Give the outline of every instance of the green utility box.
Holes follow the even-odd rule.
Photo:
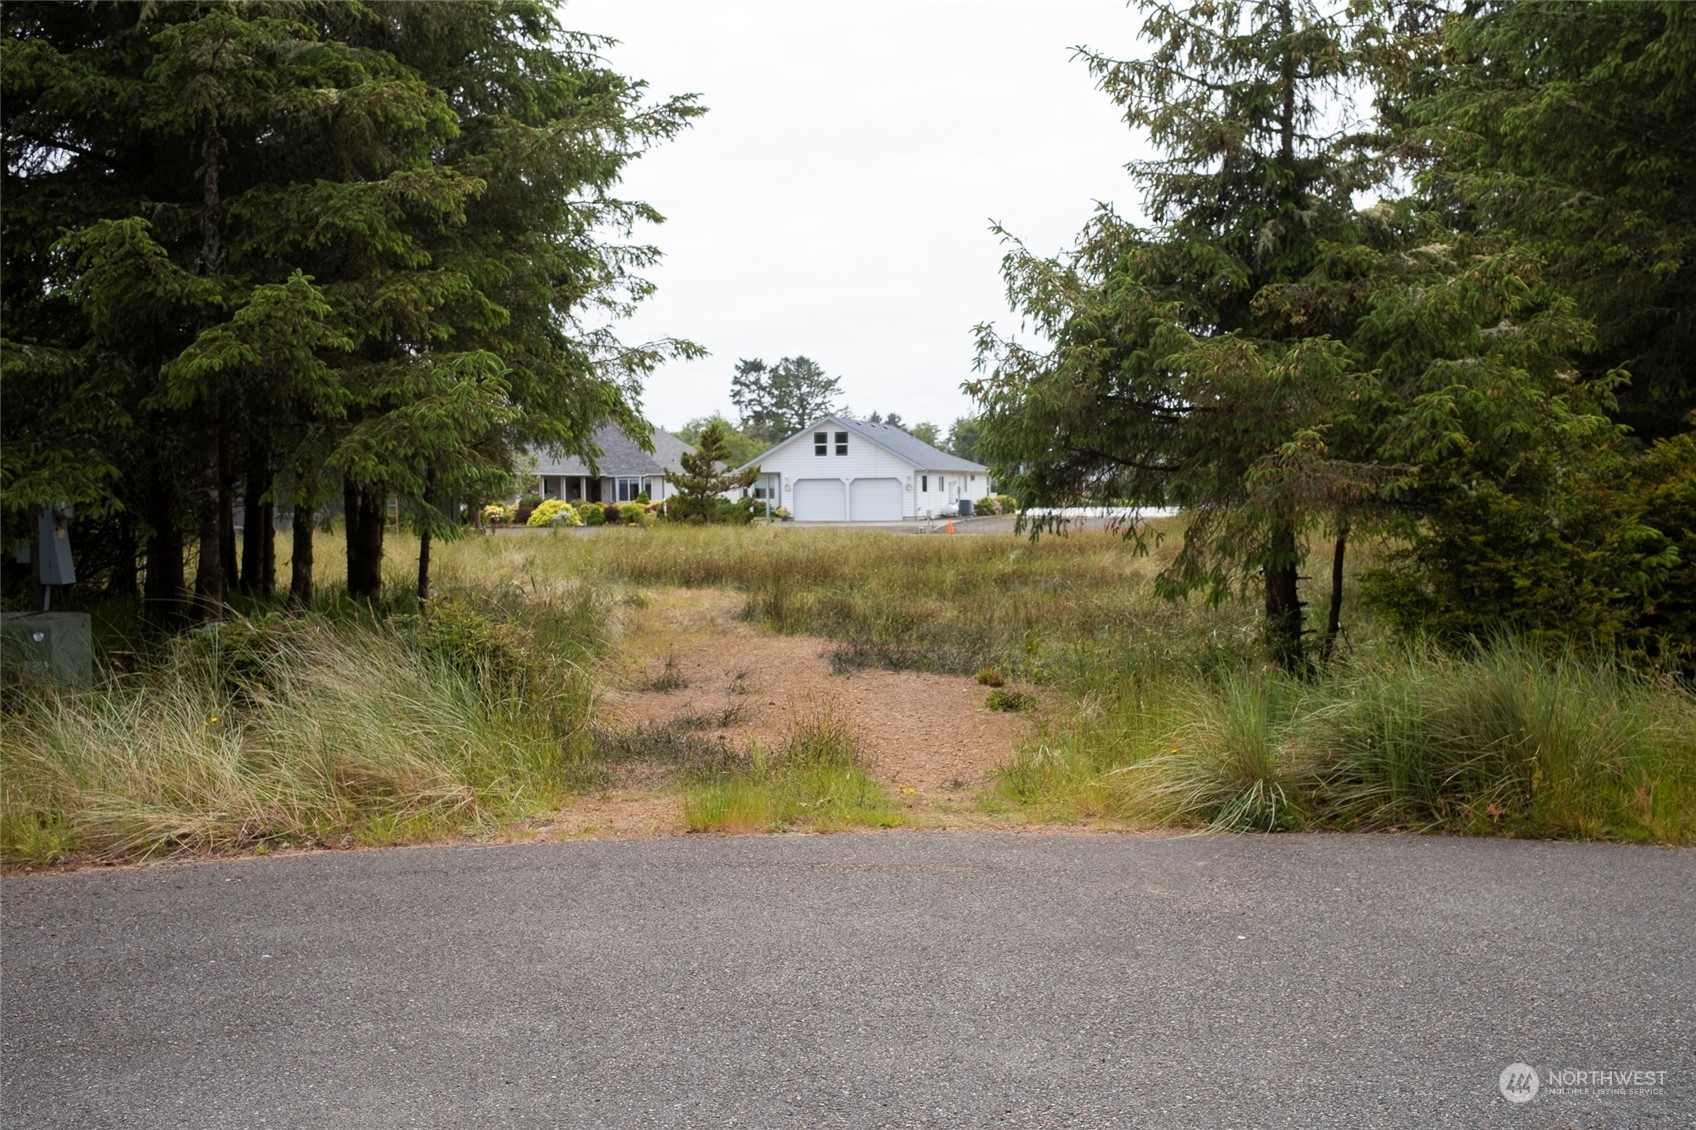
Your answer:
[[[27,677],[50,679],[68,688],[85,689],[93,682],[92,641],[89,614],[73,612],[38,612],[25,614],[8,614],[0,618],[0,663],[10,672],[21,672]]]

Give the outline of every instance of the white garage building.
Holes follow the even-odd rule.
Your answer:
[[[938,450],[896,426],[828,415],[772,448],[740,469],[759,467],[760,475],[748,493],[788,509],[796,521],[894,522],[907,519],[956,513],[961,499],[979,500],[993,493],[986,466]]]

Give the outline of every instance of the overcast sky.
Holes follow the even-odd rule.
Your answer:
[[[619,39],[608,58],[619,72],[648,81],[655,96],[694,92],[710,110],[679,138],[636,161],[623,187],[627,195],[653,204],[669,221],[645,234],[667,257],[650,276],[660,288],[622,332],[628,341],[668,335],[692,339],[712,353],[705,360],[667,365],[649,381],[643,400],[648,419],[670,429],[717,410],[735,420],[728,389],[737,359],[808,355],[841,380],[846,404],[859,414],[898,412],[907,422],[949,423],[973,410],[959,384],[971,375],[973,325],[983,320],[1013,325],[998,270],[1003,248],[989,226],[997,219],[1033,249],[1051,254],[1069,245],[1100,199],[1134,212],[1136,196],[1123,169],[1137,142],[1072,50],[1081,44],[1119,56],[1135,53],[1138,16],[1119,0],[888,0],[791,0],[765,3],[656,0],[570,0],[562,9],[566,26]]]

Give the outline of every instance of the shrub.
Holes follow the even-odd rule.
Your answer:
[[[1006,681],[994,665],[986,665],[977,672],[975,679],[981,685],[992,687],[1003,687]]]
[[[578,511],[585,525],[593,527],[605,525],[605,510],[600,504],[586,501],[578,504]]]
[[[583,522],[571,505],[561,499],[548,499],[538,505],[527,521],[527,525],[533,527],[560,526],[581,526]]]
[[[625,524],[638,525],[643,524],[645,513],[644,505],[636,501],[618,505],[620,520]]]
[[[714,511],[713,521],[721,524],[740,525],[750,524],[758,514],[763,514],[763,502],[752,498],[745,498],[734,500],[719,499]]]
[[[497,503],[491,503],[481,508],[481,515],[484,522],[490,525],[499,525],[509,523],[516,514],[516,508]]]
[[[494,620],[461,601],[446,599],[428,601],[417,616],[396,618],[403,634],[409,633],[412,646],[420,655],[445,664],[461,674],[476,676],[509,693],[522,692],[531,677],[538,671],[541,663],[528,632],[516,624]]]
[[[787,507],[779,506],[773,510],[772,517],[779,520],[788,520],[792,516],[791,512]]]
[[[530,517],[533,515],[534,508],[520,504],[516,509],[511,522],[516,525],[528,525]]]
[[[533,509],[544,501],[541,495],[533,493],[522,495],[517,504],[520,508],[528,508]]]

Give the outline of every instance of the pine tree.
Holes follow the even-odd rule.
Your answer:
[[[682,470],[670,476],[676,492],[668,505],[671,516],[685,521],[708,522],[713,521],[723,495],[727,492],[748,487],[758,478],[758,467],[737,473],[727,465],[730,455],[722,422],[715,419],[707,424],[697,440],[694,451],[681,456]]]
[[[347,508],[350,592],[371,598],[380,585],[384,512],[397,494],[432,537],[457,532],[454,503],[485,491],[527,444],[584,450],[594,427],[609,419],[639,429],[634,395],[642,375],[665,356],[699,352],[686,341],[626,349],[590,310],[624,312],[648,290],[631,272],[655,260],[654,248],[605,242],[657,213],[611,194],[625,163],[700,112],[687,98],[645,104],[641,86],[602,67],[594,39],[565,32],[545,5],[512,1],[439,4],[256,3],[243,5],[9,4],[4,9],[5,241],[5,520],[10,537],[43,499],[71,501],[96,520],[115,514],[114,538],[146,545],[148,596],[157,605],[181,600],[185,531],[198,539],[197,599],[203,614],[216,614],[231,580],[261,594],[271,586],[269,505],[277,494],[293,495],[297,570],[291,595],[308,600],[315,512],[340,489]],[[238,489],[250,519],[239,569],[230,516]]]
[[[1182,551],[1161,582],[1170,595],[1202,588],[1218,600],[1245,574],[1261,578],[1268,650],[1288,670],[1305,667],[1303,602],[1298,593],[1307,527],[1341,495],[1326,482],[1342,476],[1321,437],[1351,411],[1363,373],[1331,331],[1325,311],[1269,302],[1273,294],[1290,299],[1355,220],[1351,194],[1369,184],[1376,171],[1346,154],[1347,130],[1331,119],[1330,96],[1349,78],[1350,30],[1301,0],[1269,0],[1249,4],[1150,5],[1142,34],[1155,45],[1148,59],[1087,58],[1101,85],[1167,156],[1131,165],[1155,226],[1144,231],[1103,208],[1066,261],[1042,260],[1016,245],[1003,264],[1010,298],[1055,348],[1039,353],[980,326],[979,364],[989,375],[967,386],[983,403],[981,446],[1027,508],[1088,498],[1183,506],[1191,515]]]

